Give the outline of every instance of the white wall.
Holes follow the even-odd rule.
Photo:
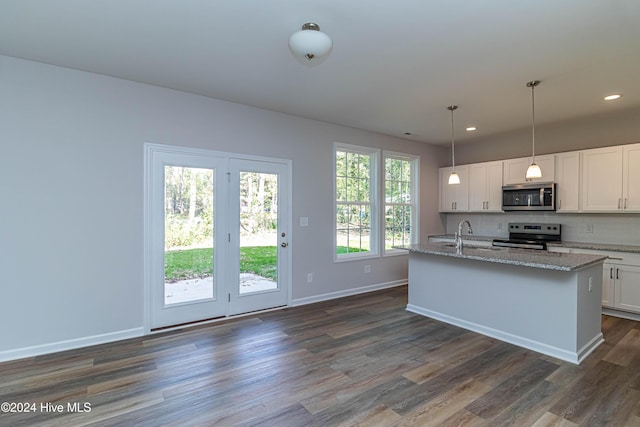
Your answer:
[[[536,154],[547,154],[640,142],[640,127],[638,123],[640,116],[640,108],[621,111],[615,110],[606,112],[601,115],[547,124],[536,124]],[[532,138],[531,127],[488,137],[479,137],[468,143],[461,142],[456,144],[456,159],[458,164],[463,164],[530,156],[532,148]]]
[[[4,325],[0,341],[0,360],[139,334],[143,325],[143,143],[149,142],[291,159],[293,163],[293,260],[292,283],[294,300],[305,301],[334,292],[346,292],[362,287],[401,280],[407,277],[407,256],[367,260],[372,273],[363,275],[363,261],[334,264],[332,254],[332,152],[334,140],[421,155],[421,236],[444,232],[443,219],[437,212],[438,167],[446,160],[446,149],[212,99],[93,74],[0,56],[0,192],[2,199],[0,230],[0,324]],[[300,216],[309,217],[309,227],[298,227]],[[314,272],[314,284],[306,284],[307,272]]]

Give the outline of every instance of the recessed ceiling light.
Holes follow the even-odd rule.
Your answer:
[[[622,95],[620,94],[612,94],[610,95],[606,96],[605,95],[604,100],[608,101],[615,100],[620,99]]]
[[[469,132],[477,130],[478,129],[474,126],[469,126],[471,127],[467,127],[466,130],[467,131]]]

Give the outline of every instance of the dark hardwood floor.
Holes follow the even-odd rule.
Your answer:
[[[33,412],[0,414],[1,426],[61,425],[184,426],[440,426],[640,426],[640,323],[603,315],[603,329],[606,341],[581,366],[574,365],[405,311],[407,288],[398,288],[148,336],[120,342],[0,364],[0,402],[32,405]]]

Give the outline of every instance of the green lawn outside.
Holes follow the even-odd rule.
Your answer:
[[[367,250],[363,249],[362,250],[358,248],[352,247],[341,246],[337,246],[336,249],[336,254],[354,253],[357,252],[367,252]]]
[[[213,248],[204,248],[202,249],[191,249],[175,251],[170,251],[165,253],[165,281],[170,282],[187,279],[207,277],[212,275],[213,267]],[[272,280],[277,280],[277,251],[275,246],[256,246],[252,247],[244,247],[240,248],[240,271],[243,273],[253,273]],[[351,252],[359,252],[358,248],[350,248],[339,246],[336,249],[337,254]]]
[[[213,248],[204,248],[202,249],[191,249],[175,251],[170,251],[165,253],[165,281],[170,282],[187,279],[207,277],[212,275],[213,267]],[[240,270],[244,273],[253,273],[275,281],[277,277],[277,252],[275,246],[258,246],[254,247],[244,247],[240,249]]]

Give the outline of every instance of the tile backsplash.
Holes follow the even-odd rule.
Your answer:
[[[554,212],[519,212],[515,213],[496,213],[492,214],[482,213],[446,214],[446,229],[448,234],[453,234],[457,229],[458,223],[463,219],[469,219],[475,235],[497,237],[508,237],[508,222],[525,222],[558,223],[562,224],[562,240],[576,242],[605,243],[640,246],[640,214],[558,214]]]

